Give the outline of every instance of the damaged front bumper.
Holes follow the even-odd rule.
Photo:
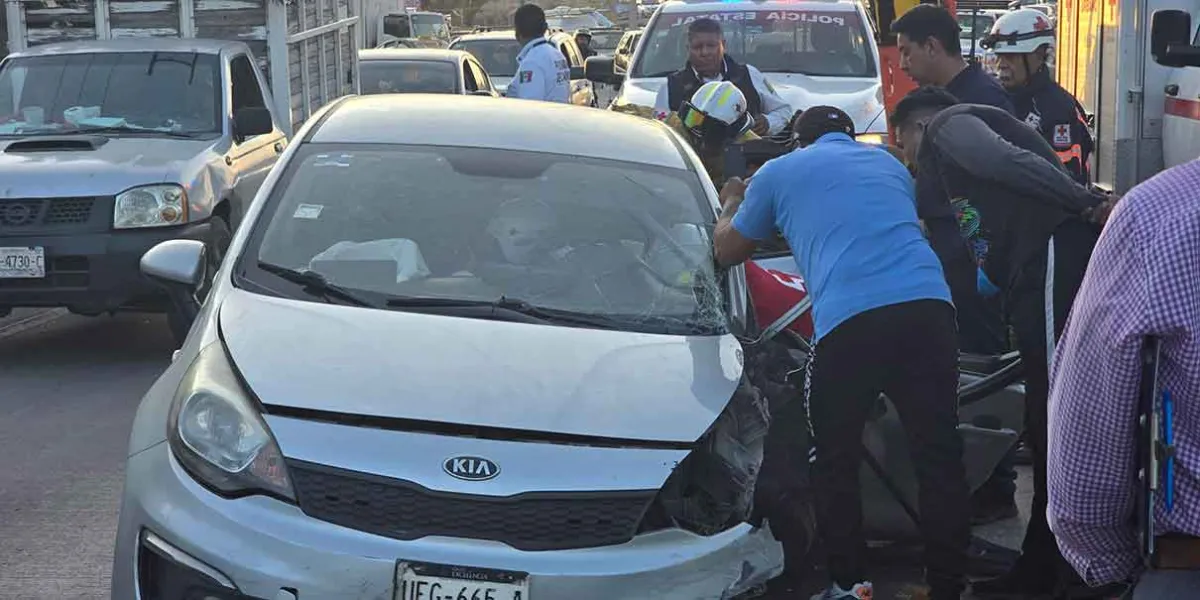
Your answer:
[[[154,600],[147,590],[162,573],[150,573],[143,546],[149,535],[171,548],[173,573],[187,567],[222,586],[228,582],[225,598],[295,598],[399,600],[395,582],[397,559],[529,572],[529,600],[702,599],[730,599],[780,574],[784,553],[767,526],[757,527],[742,523],[708,537],[674,527],[641,533],[626,543],[601,547],[546,551],[522,551],[494,541],[427,537],[415,540],[389,539],[314,519],[292,505],[259,495],[231,500],[217,497],[190,478],[171,455],[165,442],[129,458],[112,580],[112,597]]]

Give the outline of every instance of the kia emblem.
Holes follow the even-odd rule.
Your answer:
[[[499,475],[500,469],[496,463],[488,459],[474,456],[456,456],[446,459],[443,463],[443,470],[449,475],[460,480],[471,481],[484,481],[492,479]]]

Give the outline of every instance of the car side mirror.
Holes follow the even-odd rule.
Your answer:
[[[1152,15],[1151,34],[1151,54],[1158,64],[1169,67],[1200,66],[1200,47],[1191,45],[1191,18],[1189,12],[1173,9],[1155,10]]]
[[[494,91],[488,90],[477,90],[469,92],[469,95],[476,96],[480,96],[491,97],[495,95]]]
[[[245,107],[235,112],[233,119],[233,133],[235,140],[239,142],[254,136],[272,133],[274,126],[273,120],[269,109],[262,107]]]
[[[612,57],[602,57],[599,56],[586,59],[584,68],[586,79],[596,83],[616,85],[620,84],[623,78],[615,73],[614,68],[614,61]]]
[[[206,247],[203,242],[185,239],[177,239],[162,242],[154,246],[143,255],[140,261],[140,271],[150,279],[167,287],[185,287],[189,292],[199,286],[205,277]]]
[[[570,69],[570,79],[574,81],[586,78],[585,68],[583,67],[572,66]]]

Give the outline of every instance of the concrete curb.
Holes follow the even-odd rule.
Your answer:
[[[0,323],[0,339],[12,337],[29,330],[51,322],[68,314],[68,311],[64,308],[55,308],[41,311],[24,317],[16,318],[12,323]]]

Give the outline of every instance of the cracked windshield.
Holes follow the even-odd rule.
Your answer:
[[[716,283],[707,226],[705,198],[693,174],[685,171],[552,154],[460,148],[418,147],[371,148],[312,144],[277,202],[257,255],[260,261],[298,271],[312,270],[338,287],[378,294],[381,301],[428,299],[479,302],[522,302],[567,320],[581,316],[600,327],[660,333],[711,334],[725,331],[723,300]]]
[[[707,14],[703,12],[660,14],[641,42],[644,49],[633,69],[632,77],[664,77],[678,70],[688,57],[687,34],[689,25],[698,19],[709,18],[720,23],[725,43],[725,52],[740,62],[753,65],[763,72],[794,73],[815,76],[872,77],[877,73],[868,32],[856,14],[849,12],[832,13],[804,10],[752,10]]]
[[[10,115],[7,121],[0,123],[0,135],[68,133],[93,129],[116,129],[179,134],[214,134],[219,131],[220,91],[214,82],[219,81],[219,59],[217,55],[177,52],[131,52],[127,53],[70,54],[16,58],[6,62],[0,74],[0,114]]]

